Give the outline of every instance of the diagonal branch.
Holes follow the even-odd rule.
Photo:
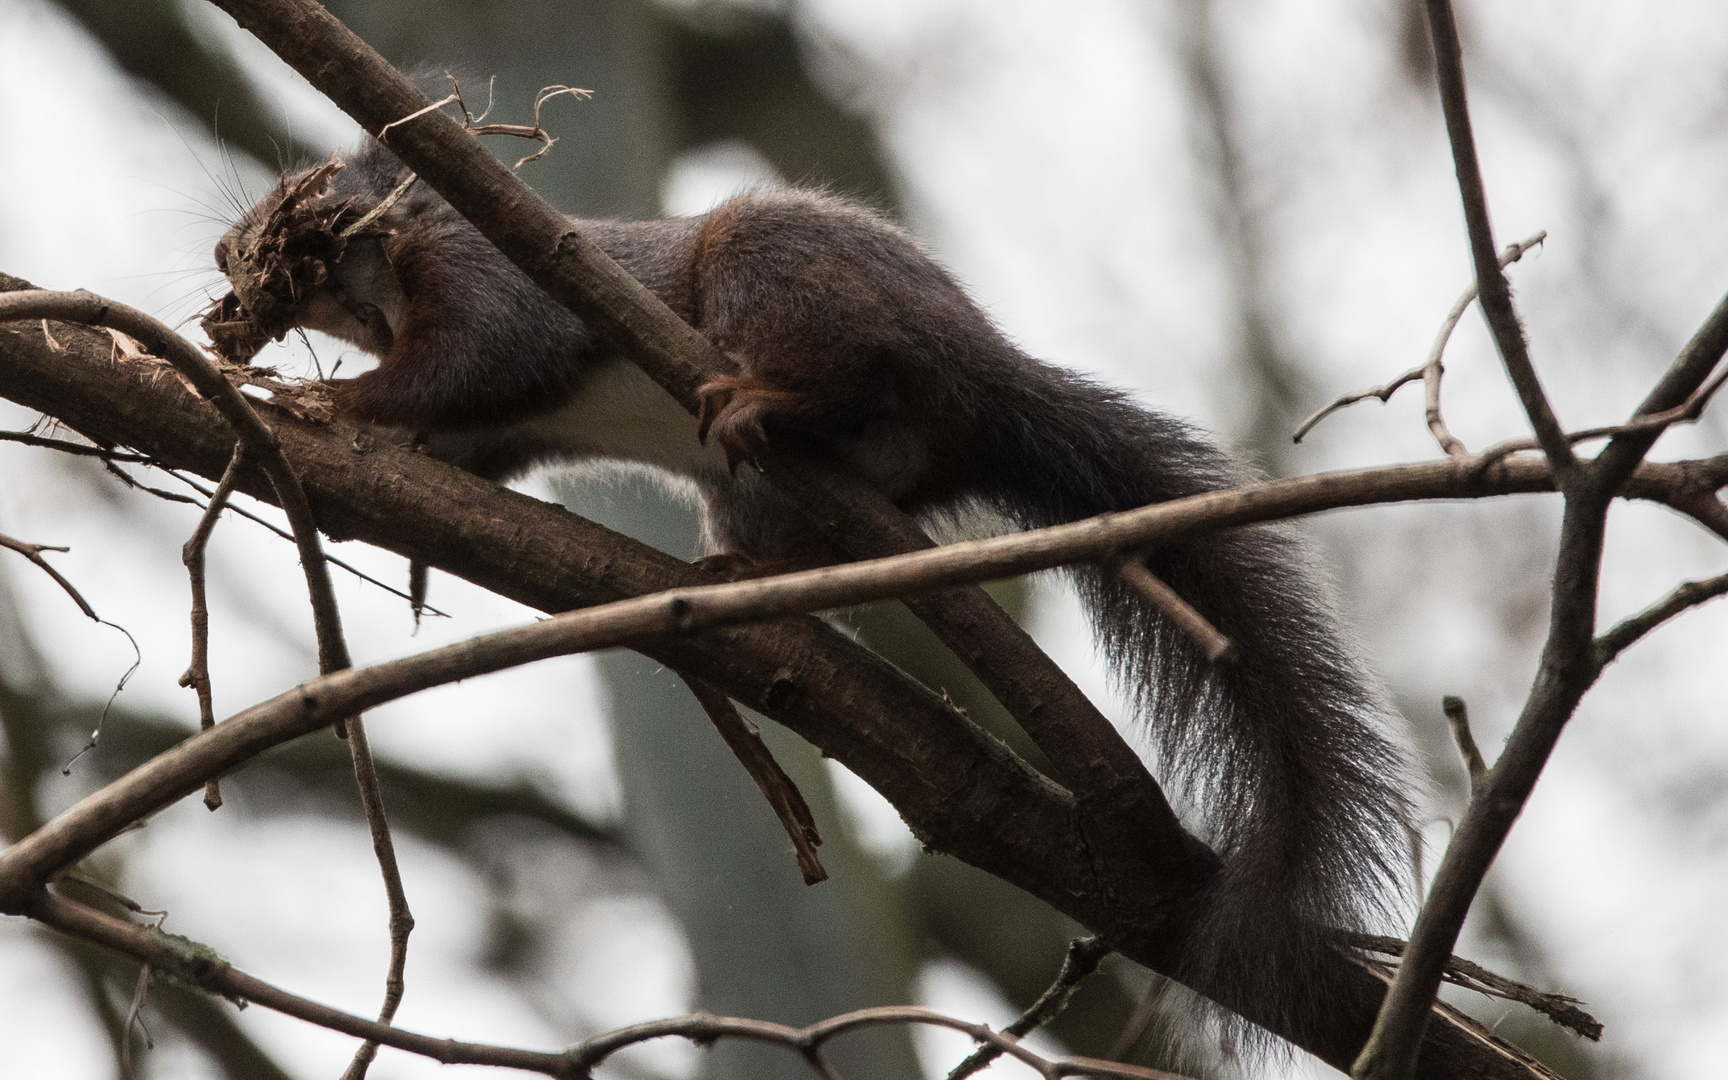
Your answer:
[[[1538,440],[1563,488],[1577,472],[1577,461],[1546,396],[1529,355],[1525,336],[1512,302],[1510,289],[1496,256],[1486,197],[1469,116],[1458,31],[1450,0],[1425,0],[1436,60],[1436,76],[1462,200],[1483,314]]]
[[[810,808],[796,785],[774,758],[755,727],[745,720],[725,694],[700,680],[685,678],[685,682],[733,754],[743,766],[769,804],[793,845],[798,865],[806,885],[816,885],[828,877],[815,850],[822,842]]]
[[[556,300],[609,340],[688,410],[697,412],[697,391],[709,378],[736,370],[732,362],[610,258],[477,142],[460,123],[436,110],[371,48],[312,0],[213,0],[373,134],[385,134],[393,152]],[[963,590],[920,598],[912,606],[1026,730],[1090,812],[1091,827],[1115,855],[1124,856],[1146,843],[1180,849],[1181,825],[1143,763],[1108,720],[1006,614],[981,591]],[[785,447],[773,447],[761,462],[769,479],[841,549],[865,558],[928,547],[931,542],[918,526],[861,480]]]

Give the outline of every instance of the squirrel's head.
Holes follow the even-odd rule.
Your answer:
[[[378,355],[389,349],[402,306],[401,293],[380,240],[390,231],[382,222],[392,200],[367,190],[349,192],[333,182],[346,165],[334,157],[323,165],[284,175],[274,189],[244,213],[216,244],[213,258],[232,290],[213,304],[202,323],[218,354],[234,362],[247,362],[267,343],[298,327],[326,331]]]

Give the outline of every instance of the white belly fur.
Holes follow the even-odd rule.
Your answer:
[[[605,361],[585,380],[574,396],[555,412],[519,424],[516,429],[531,444],[544,447],[551,459],[573,462],[596,458],[638,462],[692,479],[713,478],[726,475],[726,457],[712,439],[705,448],[697,440],[697,420],[637,366],[623,358]]]

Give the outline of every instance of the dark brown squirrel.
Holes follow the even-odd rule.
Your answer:
[[[733,468],[765,439],[795,441],[849,463],[908,512],[928,518],[981,509],[1022,528],[1041,527],[1236,485],[1254,476],[1183,422],[1141,407],[1119,392],[1027,356],[1001,334],[952,277],[899,229],[868,209],[831,196],[784,189],[743,194],[702,216],[649,221],[573,220],[584,234],[741,365],[742,373],[707,385],[701,423],[536,286],[422,181],[399,191],[408,172],[383,145],[371,139],[313,194],[298,172],[241,218],[216,247],[217,266],[232,277],[285,199],[314,199],[337,228],[400,196],[299,293],[288,322],[333,333],[380,357],[376,370],[329,385],[347,419],[422,433],[431,452],[489,478],[505,480],[541,462],[621,458],[679,476],[702,496],[707,547],[771,564],[806,561],[827,546],[754,470]],[[1281,526],[1240,528],[1149,552],[1146,564],[1235,643],[1237,662],[1212,666],[1188,638],[1116,578],[1083,567],[1074,573],[1110,663],[1146,721],[1161,772],[1202,812],[1224,868],[1200,904],[1203,928],[1175,974],[1295,1036],[1324,1033],[1332,1017],[1364,1007],[1340,976],[1335,933],[1384,923],[1405,887],[1410,814],[1401,750],[1385,734],[1382,697],[1347,651],[1301,545]]]

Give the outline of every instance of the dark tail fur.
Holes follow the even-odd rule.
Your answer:
[[[1339,1009],[1338,962],[1327,928],[1362,929],[1382,921],[1406,885],[1409,813],[1402,756],[1380,728],[1385,711],[1374,685],[1344,648],[1327,597],[1310,575],[1306,551],[1283,526],[1237,528],[1146,553],[1147,566],[1231,639],[1240,657],[1233,663],[1210,665],[1188,637],[1116,577],[1084,570],[1078,583],[1111,663],[1145,719],[1161,771],[1202,812],[1225,867],[1201,905],[1205,914],[1179,979],[1224,1003],[1252,1004],[1255,1018],[1298,1034]],[[1037,364],[1048,377],[1006,388],[980,424],[994,482],[985,497],[1025,527],[1045,526],[1240,484],[1255,477],[1180,421],[1145,410],[1119,394],[1079,377]]]

